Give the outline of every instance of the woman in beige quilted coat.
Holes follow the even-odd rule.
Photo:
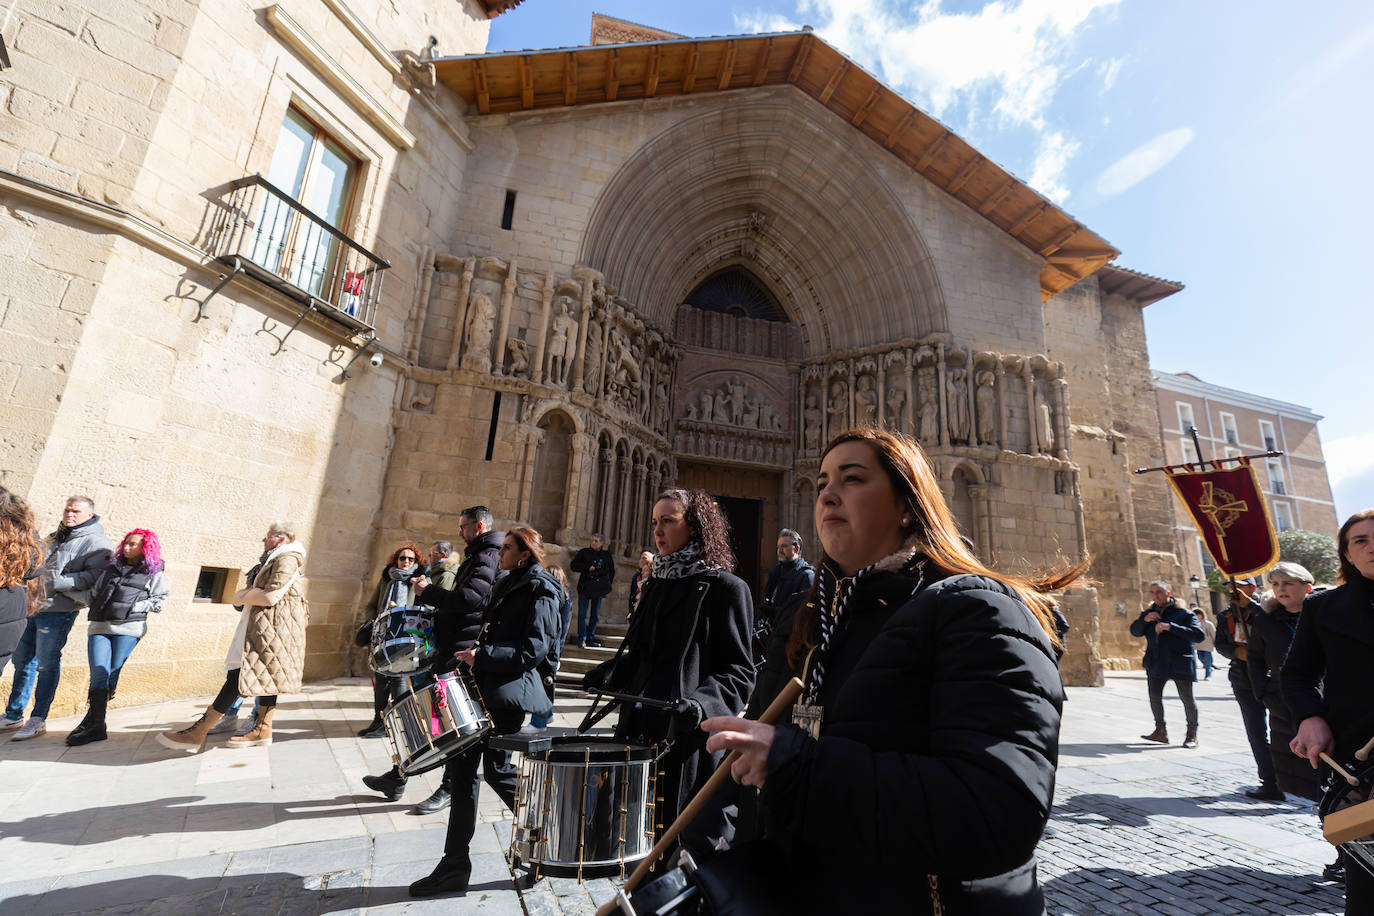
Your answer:
[[[306,551],[296,539],[294,523],[274,520],[262,541],[268,555],[247,587],[234,595],[234,603],[244,605],[226,660],[227,679],[212,704],[193,725],[183,730],[158,734],[157,741],[169,748],[195,754],[200,748],[209,729],[221,719],[239,695],[258,697],[259,713],[255,729],[229,739],[230,747],[247,747],[271,744],[272,724],[278,694],[300,692],[304,662],[308,606],[304,596],[303,574]]]

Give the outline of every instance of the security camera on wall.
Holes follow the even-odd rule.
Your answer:
[[[384,358],[382,352],[373,352],[370,357],[369,361],[371,366],[374,368],[378,368],[383,364]]]

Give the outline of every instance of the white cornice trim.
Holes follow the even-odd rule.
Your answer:
[[[398,148],[408,150],[416,146],[416,137],[374,98],[290,16],[277,4],[265,8],[266,19],[279,36],[291,47],[328,83],[351,103],[366,117]]]
[[[1198,397],[1205,397],[1211,400],[1271,413],[1280,414],[1314,423],[1324,418],[1307,407],[1187,378],[1179,374],[1152,370],[1152,376],[1157,389]]]
[[[343,0],[323,0],[324,4],[336,15],[374,57],[386,68],[395,75],[400,76],[404,72],[400,63],[392,53],[383,45],[381,41]]]

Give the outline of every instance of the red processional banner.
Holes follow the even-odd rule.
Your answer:
[[[1279,550],[1273,527],[1253,469],[1248,460],[1242,459],[1237,467],[1197,471],[1188,466],[1166,468],[1165,472],[1175,493],[1185,506],[1215,563],[1223,573],[1236,578],[1258,574],[1268,569],[1278,560]]]

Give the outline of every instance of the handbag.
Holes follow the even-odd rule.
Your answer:
[[[371,641],[371,634],[373,626],[373,622],[369,620],[360,625],[355,633],[353,641],[356,646],[361,648],[365,648],[369,646]]]

